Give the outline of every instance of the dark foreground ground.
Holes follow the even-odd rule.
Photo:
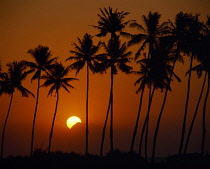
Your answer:
[[[7,158],[0,161],[0,169],[210,169],[210,154],[203,157],[196,153],[179,156],[175,155],[167,158],[152,165],[143,158],[139,157],[136,153],[123,153],[119,151],[116,151],[112,153],[109,153],[105,156],[101,158],[101,157],[94,155],[90,155],[86,157],[82,155],[74,153],[53,152],[49,154],[39,150],[37,150],[34,154],[33,158],[19,156],[15,157],[12,156]]]

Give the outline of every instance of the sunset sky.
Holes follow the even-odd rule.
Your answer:
[[[77,37],[81,38],[86,32],[94,36],[98,31],[89,25],[97,25],[99,8],[110,7],[125,11],[130,13],[125,20],[129,20],[133,19],[142,24],[142,15],[147,15],[149,11],[158,12],[162,15],[161,22],[167,21],[169,19],[174,21],[175,16],[179,11],[188,12],[193,14],[200,13],[200,21],[205,21],[210,12],[209,8],[210,4],[210,0],[147,0],[143,1],[139,0],[0,0],[0,58],[3,71],[6,71],[6,64],[10,62],[23,60],[33,61],[27,50],[42,45],[48,46],[52,52],[53,57],[58,57],[66,66],[72,62],[64,62],[70,55],[69,50],[73,49],[72,43],[77,41]],[[76,88],[71,90],[71,94],[61,90],[60,99],[54,131],[52,143],[52,150],[60,150],[66,152],[73,152],[84,153],[85,149],[85,116],[86,72],[84,68],[76,77],[80,80],[70,83]],[[139,94],[136,94],[137,86],[133,86],[138,77],[137,75],[126,75],[120,72],[114,79],[114,147],[124,151],[128,151],[131,143],[131,139],[139,103]],[[178,76],[182,79],[181,83],[174,82],[166,105],[161,124],[158,139],[157,154],[160,156],[165,156],[177,153],[181,134],[181,127],[183,116],[187,85],[187,79],[184,74],[188,69],[189,65],[188,58],[185,57],[185,64],[178,64],[175,70]],[[15,92],[13,105],[12,106],[5,137],[5,156],[12,155],[28,155],[30,148],[31,131],[35,102],[35,98],[23,98],[19,92]],[[89,109],[90,135],[90,153],[98,154],[99,152],[103,123],[105,119],[109,96],[110,82],[110,74],[108,69],[107,74],[101,75],[90,75]],[[41,88],[35,133],[35,148],[47,149],[48,139],[55,106],[55,99],[54,95],[47,97],[49,88]],[[151,112],[150,133],[150,144],[152,141],[154,129],[162,101],[163,94],[159,90],[155,94]],[[197,75],[193,72],[192,89],[190,100],[189,116],[187,126],[192,117],[200,90],[202,78],[198,80]],[[189,147],[189,152],[199,151],[201,140],[201,113],[199,113]],[[2,95],[0,98],[0,134],[1,134],[9,102],[9,95]],[[73,115],[80,117],[83,123],[78,124],[71,129],[67,129],[66,122],[67,118]],[[206,151],[210,151],[210,112],[210,104],[208,104],[207,125],[207,132]],[[30,82],[31,74],[24,83],[25,87],[35,94],[36,90],[37,81]],[[145,116],[147,104],[147,97],[145,97],[142,114],[140,122],[140,130]],[[109,149],[108,131],[106,137],[106,151],[110,150]],[[139,129],[135,148],[138,149],[140,131]],[[69,72],[69,77],[75,77],[75,71]],[[129,49],[135,54],[137,45]],[[94,38],[95,45],[98,40],[106,40],[104,39]],[[128,30],[130,33],[134,32],[133,28]],[[137,68],[133,61],[131,65]]]

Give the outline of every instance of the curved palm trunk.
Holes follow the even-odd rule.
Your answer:
[[[88,127],[88,101],[89,87],[89,68],[87,63],[87,80],[86,78],[87,82],[86,97],[86,148],[85,153],[87,157],[88,154],[88,136],[89,132]]]
[[[58,90],[56,93],[57,97],[55,109],[54,116],[53,117],[51,129],[49,139],[48,153],[50,153],[51,147],[52,136],[53,134],[54,124],[57,112],[59,97],[59,95]]]
[[[209,94],[210,82],[210,77],[208,73],[208,81],[207,90],[204,102],[203,109],[202,124],[202,135],[201,150],[201,154],[203,157],[204,153],[205,142],[206,134],[206,110],[207,102]]]
[[[141,156],[142,147],[143,139],[144,134],[147,123],[147,119],[148,113],[145,118],[144,123],[142,129],[141,136],[140,137],[139,150],[139,156]],[[150,91],[149,93],[149,99],[148,104],[149,106],[150,96]],[[150,88],[150,90],[151,90],[151,89]]]
[[[110,113],[110,142],[111,152],[113,152],[114,147],[113,143],[114,145],[113,138],[113,88],[114,78],[114,74],[112,72],[112,67],[111,70],[111,101],[110,110],[111,108]]]
[[[148,140],[149,126],[149,120],[151,107],[154,94],[155,88],[153,88],[152,93],[150,95],[149,99],[149,103],[148,108],[146,122],[147,120],[146,124],[146,128],[145,139],[145,157],[147,161],[147,156],[148,158],[147,153],[147,148]]]
[[[150,88],[149,97],[148,108],[146,116],[144,122],[142,129],[141,136],[140,137],[139,152],[140,157],[141,155],[142,145],[144,133],[146,128],[146,131],[148,129],[147,126],[148,128],[147,123],[148,123],[150,110],[152,99],[154,92],[155,89],[154,88],[151,94],[151,90]],[[145,138],[146,140],[146,136],[145,134]],[[145,142],[146,144],[146,141]],[[146,148],[146,145],[145,146]]]
[[[30,157],[32,157],[33,153],[34,138],[34,133],[35,127],[36,117],[38,105],[39,97],[40,82],[40,76],[39,74],[38,83],[37,90],[36,103],[35,107],[33,120],[32,129],[31,143],[30,152]]]
[[[157,137],[159,129],[160,123],[162,116],[165,106],[168,93],[171,82],[171,80],[169,80],[168,85],[166,89],[163,101],[160,112],[158,118],[158,120],[156,125],[156,129],[155,129],[153,142],[152,157],[151,162],[154,163],[155,153],[156,149],[156,145]],[[172,79],[172,77],[175,66],[177,58],[177,56],[174,60],[172,67],[171,73],[170,75],[170,79]]]
[[[186,123],[188,110],[189,97],[190,93],[190,89],[191,75],[191,70],[189,73],[188,80],[188,84],[187,93],[185,106],[184,117],[182,126],[181,139],[180,141],[179,152],[177,153],[181,154],[182,152],[184,141],[186,127]],[[190,71],[192,68],[193,56],[192,54],[190,61]]]
[[[2,133],[2,137],[1,148],[1,154],[0,159],[4,158],[3,157],[4,145],[4,140],[5,132],[7,124],[7,123],[9,116],[12,103],[14,92],[12,92],[9,105],[8,110],[5,121]]]
[[[110,95],[108,107],[107,111],[104,125],[103,129],[101,142],[100,155],[102,158],[103,154],[103,148],[105,135],[107,122],[108,121],[109,111],[111,103],[111,89],[110,91]]]
[[[138,111],[135,125],[133,133],[131,145],[130,152],[133,152],[133,149],[135,141],[137,131],[140,117],[141,112],[142,102],[143,98],[144,90],[145,87],[144,86],[141,92],[140,98],[139,107]]]
[[[201,99],[203,94],[204,88],[206,81],[207,76],[207,72],[206,71],[205,75],[202,87],[198,101],[196,107],[193,117],[189,130],[187,137],[185,146],[184,151],[184,153],[185,155],[188,147],[188,145],[192,131],[194,124],[197,114]]]

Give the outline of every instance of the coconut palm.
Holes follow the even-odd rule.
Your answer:
[[[111,79],[110,94],[110,99],[109,103],[110,103],[108,107],[110,111],[110,144],[111,152],[112,152],[114,148],[113,137],[113,113],[114,115],[113,108],[113,101],[114,95],[113,97],[114,89],[113,91],[114,81],[114,74],[115,76],[118,72],[118,69],[123,72],[128,73],[132,70],[132,69],[133,68],[126,64],[130,62],[130,61],[128,57],[132,54],[131,51],[129,51],[127,52],[128,47],[127,49],[126,43],[121,44],[118,36],[117,38],[110,39],[108,42],[108,44],[104,43],[102,43],[103,48],[104,46],[105,52],[105,53],[99,55],[101,58],[101,65],[100,63],[101,68],[105,70],[109,68],[111,69],[110,74]],[[102,138],[101,145],[100,154],[102,157],[103,151],[103,146],[105,134],[106,127],[108,116],[109,111],[107,111],[107,113],[106,117],[102,134]]]
[[[73,86],[68,83],[74,80],[79,80],[75,78],[68,78],[66,77],[69,71],[69,67],[67,67],[67,68],[62,65],[62,63],[60,63],[56,62],[51,69],[49,69],[47,73],[40,78],[45,80],[45,82],[39,87],[50,87],[50,89],[48,93],[48,97],[50,95],[55,91],[56,99],[56,103],[55,110],[52,122],[52,124],[49,137],[48,153],[50,153],[51,147],[51,143],[53,134],[54,124],[57,112],[59,99],[59,90],[62,88],[66,91],[70,93],[69,89],[67,88],[74,88]]]
[[[186,45],[186,33],[187,31],[190,18],[190,15],[186,13],[181,12],[176,15],[175,23],[169,21],[170,23],[169,31],[170,33],[165,37],[164,38],[166,41],[167,46],[165,49],[169,48],[169,53],[166,50],[166,53],[164,52],[166,55],[168,54],[172,55],[173,58],[173,62],[171,70],[170,79],[172,78],[175,66],[177,62],[177,61],[184,62],[181,54],[183,51]],[[161,119],[165,106],[168,93],[169,90],[170,92],[170,88],[168,88],[170,85],[171,81],[170,80],[167,88],[166,88],[163,101],[158,118],[154,134],[153,144],[152,155],[152,164],[154,161],[156,149],[156,146],[157,138],[159,130]],[[179,81],[181,80],[177,78],[178,82]]]
[[[10,101],[9,105],[8,110],[4,124],[2,133],[1,152],[1,158],[3,158],[4,145],[4,141],[5,133],[9,116],[15,90],[20,91],[23,97],[29,97],[29,95],[32,95],[34,97],[33,93],[32,93],[22,85],[22,81],[25,80],[25,79],[30,72],[31,74],[31,71],[26,71],[26,66],[21,62],[17,62],[15,61],[6,65],[8,68],[8,72],[4,74],[1,78],[0,85],[1,83],[0,94],[1,96],[3,93],[11,95],[10,96]]]
[[[186,143],[184,149],[184,154],[186,154],[190,138],[193,128],[195,120],[196,119],[199,107],[202,97],[204,89],[206,83],[207,75],[208,75],[206,71],[205,73],[202,86],[198,100],[196,106],[194,114],[192,120],[190,124],[189,130],[186,138]],[[202,73],[198,71],[198,78],[200,78],[202,74]],[[195,69],[198,67],[193,67],[192,70],[190,70],[186,73],[190,73],[188,72],[191,71]]]
[[[199,15],[192,16],[194,15],[189,14],[189,16],[187,28],[187,34],[185,37],[185,44],[183,47],[183,52],[189,56],[190,58],[190,66],[189,70],[191,70],[192,69],[193,61],[197,57],[196,54],[197,45],[199,44],[199,40],[200,38],[203,25],[199,20]],[[189,99],[190,95],[191,79],[191,71],[190,71],[188,76],[187,93],[185,105],[183,122],[182,125],[182,129],[180,142],[179,149],[179,154],[181,154],[183,149],[184,141],[185,137],[186,125],[188,111]]]
[[[134,35],[130,35],[128,34],[126,35],[131,37],[131,40],[129,41],[129,45],[133,45],[141,43],[141,45],[135,55],[135,59],[136,61],[139,57],[142,51],[146,48],[148,48],[148,58],[152,57],[151,56],[152,51],[155,49],[158,44],[159,39],[163,36],[168,33],[168,22],[158,23],[160,22],[161,14],[160,14],[157,12],[152,13],[151,10],[147,16],[144,15],[142,16],[145,27],[143,25],[139,24],[136,22],[131,23],[130,26],[132,28],[136,28],[141,32],[139,33]]]
[[[110,6],[107,10],[107,8],[101,9],[100,7],[100,10],[101,14],[98,14],[99,19],[98,24],[97,26],[92,26],[100,31],[99,32],[96,36],[101,37],[105,37],[109,32],[111,35],[111,39],[113,38],[117,38],[117,33],[123,33],[123,29],[131,22],[135,20],[129,20],[124,22],[124,18],[128,15],[130,14],[130,13],[122,11],[118,11],[118,9],[113,10]]]
[[[134,73],[141,76],[134,84],[135,85],[139,84],[140,85],[137,91],[137,93],[141,91],[139,107],[136,120],[135,126],[134,130],[131,144],[131,148],[130,150],[132,153],[135,140],[136,132],[137,134],[138,125],[140,117],[142,101],[144,93],[145,88],[146,84],[149,88],[151,85],[150,80],[148,74],[149,76],[149,72],[148,65],[149,59],[146,59],[146,55],[144,59],[137,61],[137,64],[140,64],[140,71],[136,71],[132,72]],[[146,125],[146,121],[145,119],[144,125],[142,129],[140,140],[139,153],[140,156],[141,154],[141,150],[142,146],[143,136],[145,129]]]
[[[203,67],[206,72],[208,72],[208,77],[207,90],[206,95],[204,101],[202,117],[202,133],[201,150],[201,155],[204,155],[205,142],[206,138],[206,108],[209,95],[210,85],[210,52],[209,48],[210,40],[210,16],[208,16],[207,19],[206,25],[205,34],[202,45],[204,49],[203,50],[199,50],[203,52],[202,58],[203,60]]]
[[[205,84],[207,87],[206,95],[205,95],[203,107],[202,116],[202,136],[201,153],[203,156],[204,152],[205,139],[206,129],[206,108],[209,92],[209,86],[210,60],[210,52],[209,48],[210,40],[210,18],[208,18],[206,26],[204,26],[205,30],[204,35],[200,40],[200,42],[197,47],[196,50],[198,61],[200,62],[196,67],[195,65],[192,69],[187,72],[188,73],[191,71],[196,71],[199,79],[202,75],[202,72],[205,72],[204,78],[200,94],[194,114],[192,121],[190,125],[189,131],[187,137],[186,144],[184,149],[184,153],[186,153],[188,146],[188,145],[192,131],[194,125],[194,121],[195,121],[202,96],[204,89]],[[209,20],[209,24],[208,26],[208,22]],[[206,81],[207,79],[207,83],[206,85]],[[208,27],[209,25],[209,29]]]
[[[30,150],[30,156],[31,158],[33,154],[34,138],[35,127],[37,111],[38,107],[39,99],[40,80],[42,73],[43,72],[47,71],[52,65],[55,60],[57,59],[56,57],[52,58],[51,57],[52,55],[50,50],[49,52],[49,47],[40,45],[39,45],[33,49],[30,49],[26,52],[30,54],[35,61],[36,62],[23,61],[26,65],[30,67],[30,68],[33,72],[35,71],[34,75],[32,77],[31,81],[38,79],[37,80],[37,85],[36,100],[34,112],[32,127],[31,143]]]
[[[141,153],[141,149],[143,136],[146,128],[145,139],[145,157],[147,157],[147,144],[148,130],[150,111],[152,102],[153,94],[154,96],[154,91],[158,89],[161,89],[161,91],[168,88],[170,90],[171,90],[169,81],[170,82],[172,78],[170,76],[172,73],[173,77],[180,81],[179,77],[173,72],[172,71],[172,67],[170,64],[171,60],[173,60],[173,50],[171,50],[172,44],[172,42],[170,46],[167,39],[162,38],[159,43],[158,47],[155,49],[153,54],[150,59],[145,59],[138,61],[147,71],[145,71],[147,76],[146,79],[145,79],[149,87],[149,95],[148,108],[141,135],[140,140],[140,147],[139,153]]]
[[[145,81],[146,77],[145,79],[146,74],[146,70],[143,64],[142,63],[140,70],[141,71],[135,71],[131,72],[137,75],[139,75],[142,77],[138,78],[138,80],[134,83],[135,87],[137,84],[141,84],[140,85],[136,92],[138,94],[140,92],[141,92],[140,97],[138,110],[137,115],[136,121],[134,129],[131,143],[130,152],[134,152],[133,151],[135,140],[136,135],[137,131],[140,118],[141,112],[142,103],[143,101],[144,91],[146,83]],[[141,64],[140,62],[139,64]]]
[[[133,35],[126,34],[132,39],[129,41],[129,45],[133,45],[141,43],[141,45],[135,55],[135,60],[137,60],[145,48],[148,48],[148,53],[146,58],[151,58],[155,49],[158,45],[160,38],[161,38],[168,33],[168,29],[167,22],[165,22],[161,24],[159,22],[161,16],[159,13],[155,12],[154,13],[150,12],[149,12],[148,16],[143,15],[142,17],[145,25],[145,28],[141,25],[136,22],[130,24],[131,29],[132,28],[136,28],[141,31],[140,32],[140,33]],[[136,131],[138,127],[138,123],[139,113],[137,115],[136,124],[134,130],[132,139],[131,148],[130,150],[132,151],[134,144],[136,135]],[[140,144],[140,150],[141,148],[141,142]],[[141,141],[143,139],[142,137]]]
[[[101,14],[98,14],[99,19],[97,27],[92,25],[93,27],[99,30],[99,32],[96,36],[100,37],[104,37],[108,34],[111,34],[110,41],[110,43],[113,43],[114,41],[118,41],[119,35],[120,34],[124,33],[127,34],[122,30],[131,22],[135,20],[132,20],[124,21],[124,18],[130,13],[122,11],[118,11],[118,9],[113,10],[110,6],[109,8],[100,9]],[[109,110],[112,106],[111,107],[111,102],[113,102],[112,97],[112,89],[110,89],[110,95],[107,112],[106,115],[104,126],[102,134],[101,148],[100,153],[102,157],[103,149],[103,145],[105,134],[106,126],[108,119],[109,114]],[[113,142],[112,138],[110,142],[111,146],[111,150],[113,150]],[[112,137],[112,132],[110,132],[110,137]],[[101,68],[101,66],[98,67]]]
[[[76,74],[79,73],[82,68],[86,65],[86,82],[87,80],[86,89],[86,148],[85,152],[87,156],[88,154],[88,114],[89,116],[88,109],[88,104],[89,86],[89,69],[93,72],[91,73],[96,73],[96,70],[95,65],[97,61],[97,57],[96,54],[98,51],[100,47],[100,43],[99,41],[97,45],[93,45],[93,43],[92,36],[86,33],[83,37],[83,39],[78,38],[78,44],[74,43],[73,43],[75,50],[70,50],[70,53],[74,55],[74,56],[69,57],[67,60],[76,60],[76,62],[70,65],[70,68],[76,70]]]

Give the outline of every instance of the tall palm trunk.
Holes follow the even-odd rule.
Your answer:
[[[145,158],[147,161],[147,156],[148,158],[147,153],[148,137],[149,129],[149,124],[150,112],[153,98],[155,89],[155,86],[150,94],[148,108],[146,120],[146,126],[145,141]]]
[[[5,121],[2,133],[2,137],[1,148],[1,154],[0,159],[4,158],[3,157],[4,145],[4,140],[5,132],[7,124],[7,123],[9,116],[12,103],[14,92],[15,91],[13,91],[10,98],[10,102],[9,105],[8,110]]]
[[[179,152],[177,153],[182,154],[182,152],[184,141],[186,126],[187,117],[188,109],[189,97],[190,93],[190,89],[191,75],[191,70],[189,73],[188,80],[188,84],[187,93],[185,106],[184,117],[182,127],[181,138],[179,148]],[[193,56],[192,54],[190,61],[190,71],[192,68]]]
[[[154,91],[156,89],[153,89],[152,93],[151,91],[151,87],[150,89],[149,96],[148,107],[147,114],[146,115],[142,129],[141,135],[140,138],[139,150],[139,154],[141,157],[141,152],[142,148],[143,138],[145,130],[147,127],[147,123],[149,119],[150,108],[151,106],[152,99],[151,98],[153,97]],[[146,135],[145,133],[145,137],[146,139]],[[145,142],[146,144],[146,141]]]
[[[187,137],[185,146],[184,150],[184,154],[186,154],[188,146],[188,145],[192,131],[194,124],[197,114],[201,99],[203,94],[204,88],[206,81],[207,76],[207,72],[206,72],[204,77],[204,81],[203,82],[202,87],[198,101],[196,107],[193,117],[189,130]]]
[[[204,102],[203,108],[202,123],[202,135],[201,150],[201,154],[203,157],[204,153],[205,142],[206,134],[206,110],[207,102],[209,94],[210,82],[210,77],[208,73],[208,81],[207,90]]]
[[[59,98],[59,94],[57,90],[56,93],[57,97],[56,102],[55,110],[52,122],[51,131],[50,130],[49,140],[48,153],[50,153],[51,147],[52,136],[53,134],[54,124],[57,112]]]
[[[88,127],[88,101],[89,87],[89,68],[87,63],[87,80],[86,78],[87,82],[86,95],[86,152],[85,150],[86,157],[88,154],[88,136],[89,132]]]
[[[111,66],[111,101],[110,110],[111,108],[110,113],[110,142],[111,152],[113,152],[114,147],[113,143],[114,145],[113,138],[113,90],[114,76],[113,71]]]
[[[30,157],[32,157],[33,153],[34,138],[35,125],[36,121],[36,117],[38,105],[39,97],[40,82],[40,75],[42,74],[39,74],[38,81],[37,91],[36,102],[34,113],[33,121],[32,128],[31,144],[30,151]]]
[[[139,106],[137,116],[135,125],[133,133],[131,145],[130,152],[133,152],[133,149],[135,141],[137,131],[140,118],[142,103],[144,91],[145,86],[144,86],[141,92]]]
[[[159,114],[158,119],[156,126],[156,128],[154,134],[153,145],[152,154],[152,158],[151,162],[154,163],[155,153],[156,149],[156,145],[157,137],[159,129],[160,123],[162,116],[165,106],[167,97],[171,82],[172,77],[176,62],[177,58],[178,57],[176,57],[173,62],[172,69],[170,75],[170,79],[168,83],[168,85],[166,89],[164,97],[162,106]]]
[[[109,111],[111,103],[111,89],[110,91],[110,95],[108,107],[107,111],[104,125],[102,133],[101,146],[100,151],[100,155],[102,158],[103,154],[103,148],[105,135],[107,122],[108,120],[109,115]]]

